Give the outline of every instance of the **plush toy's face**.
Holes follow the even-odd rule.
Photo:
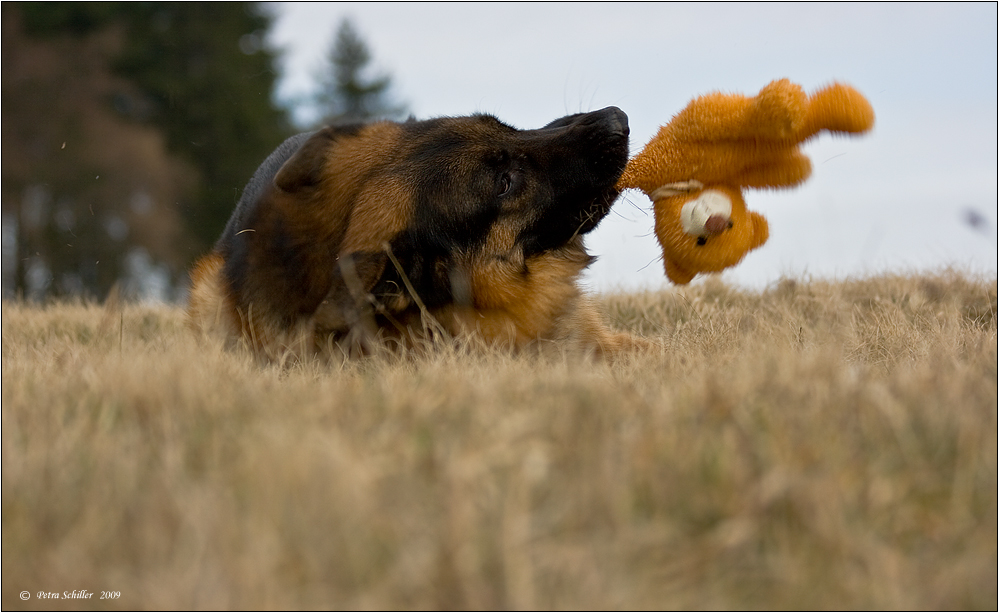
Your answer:
[[[754,212],[747,211],[740,190],[720,186],[716,186],[691,195],[671,196],[655,200],[656,233],[664,252],[664,263],[667,275],[676,284],[686,284],[698,273],[720,271],[738,263],[747,252],[764,244],[768,237],[768,226],[764,217]]]

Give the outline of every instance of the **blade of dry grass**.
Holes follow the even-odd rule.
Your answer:
[[[422,356],[382,357],[332,366],[308,362],[282,368],[261,367],[246,355],[203,344],[189,334],[178,308],[118,305],[115,312],[83,304],[2,306],[3,608],[226,609],[230,608],[483,609],[994,609],[997,605],[997,408],[996,283],[947,272],[835,282],[786,280],[764,292],[744,292],[713,281],[672,291],[604,297],[614,325],[657,338],[664,349],[611,364],[561,357],[512,356],[453,345]],[[37,592],[94,591],[91,600],[39,600]],[[100,590],[119,590],[121,599],[100,601]]]

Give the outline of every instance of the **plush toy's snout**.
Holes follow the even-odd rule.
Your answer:
[[[695,237],[716,236],[731,227],[732,203],[730,199],[721,192],[716,190],[705,190],[697,197],[684,204],[681,209],[680,219],[684,232]]]
[[[724,230],[732,227],[732,222],[728,217],[716,214],[709,217],[705,224],[705,229],[709,235],[714,235],[721,234]]]

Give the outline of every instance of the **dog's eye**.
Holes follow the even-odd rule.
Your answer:
[[[498,196],[501,197],[507,194],[511,189],[513,183],[511,177],[507,172],[501,176],[498,184],[497,193]]]

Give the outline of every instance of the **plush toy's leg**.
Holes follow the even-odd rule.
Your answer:
[[[850,86],[835,83],[818,91],[810,97],[807,120],[798,136],[798,141],[806,139],[823,129],[835,132],[856,133],[866,132],[873,127],[875,118],[873,109],[864,96]]]
[[[748,139],[782,140],[791,138],[804,127],[808,106],[808,99],[801,87],[783,79],[769,84],[755,97],[717,93],[701,96],[693,101],[671,121],[670,128],[681,141],[728,141]]]

